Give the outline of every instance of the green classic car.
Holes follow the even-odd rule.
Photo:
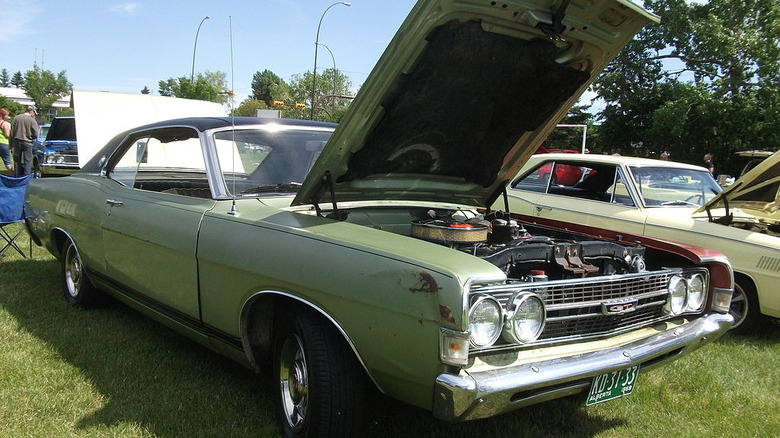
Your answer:
[[[92,306],[108,294],[191,338],[257,371],[271,369],[280,428],[286,436],[359,436],[364,400],[370,387],[450,421],[484,418],[548,400],[582,393],[583,403],[593,404],[631,393],[641,373],[692,351],[724,334],[733,323],[728,311],[734,284],[730,264],[721,253],[642,237],[626,241],[615,235],[590,235],[539,223],[518,223],[509,212],[489,209],[498,197],[506,202],[505,186],[606,63],[654,16],[624,0],[554,1],[483,1],[419,0],[339,125],[297,120],[215,117],[163,121],[121,132],[71,177],[33,181],[28,192],[30,234],[61,261],[65,297],[76,306]]]

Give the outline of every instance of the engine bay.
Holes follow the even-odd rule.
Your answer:
[[[576,233],[529,223],[520,223],[506,213],[493,212],[485,216],[472,211],[416,208],[412,209],[357,210],[343,211],[348,222],[356,222],[445,246],[480,258],[498,267],[507,275],[508,281],[525,282],[555,280],[647,272],[649,264],[646,260],[649,249],[637,243],[601,239]],[[403,219],[409,220],[406,224],[397,223]]]

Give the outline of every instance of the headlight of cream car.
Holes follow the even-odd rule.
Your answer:
[[[514,296],[507,306],[507,317],[503,334],[505,340],[514,343],[527,343],[536,340],[543,330],[545,323],[545,309],[544,302],[537,295],[529,293],[519,293]]]
[[[487,347],[493,344],[499,337],[502,329],[503,316],[500,305],[496,299],[486,295],[483,295],[476,298],[469,311],[469,330],[471,334],[470,341],[473,346],[477,348]]]

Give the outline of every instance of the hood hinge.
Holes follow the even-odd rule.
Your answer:
[[[327,216],[329,217],[340,220],[341,216],[338,207],[335,195],[335,189],[332,178],[331,173],[327,170],[323,176],[318,188],[315,192],[315,194],[309,201],[315,208],[317,216],[322,217],[322,210],[319,203],[326,186],[329,190],[332,204],[332,213]]]
[[[570,0],[562,0],[560,5],[552,16],[552,24],[540,23],[537,26],[541,31],[551,39],[557,41],[564,41],[562,34],[565,29],[565,27],[562,22],[565,16],[565,12],[570,3]]]

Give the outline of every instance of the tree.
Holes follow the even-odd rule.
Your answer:
[[[66,76],[66,72],[62,71],[56,74],[48,70],[42,70],[36,65],[32,70],[28,70],[25,75],[23,88],[28,97],[32,99],[40,112],[46,114],[52,108],[52,104],[59,98],[72,92],[72,85],[68,80]]]
[[[9,87],[11,84],[11,79],[7,69],[3,68],[0,72],[0,86],[5,87]]]
[[[159,93],[163,96],[201,100],[220,103],[225,103],[227,99],[226,85],[225,80],[225,73],[219,72],[207,72],[203,74],[199,73],[193,83],[188,77],[171,78],[159,81]]]
[[[316,95],[314,101],[314,116],[315,120],[338,122],[341,118],[351,102],[351,82],[346,75],[337,70],[327,69],[317,77]],[[312,73],[308,71],[302,74],[293,75],[290,81],[289,88],[290,96],[297,102],[305,102],[311,105],[312,85]],[[311,112],[311,107],[296,112],[296,118],[309,119]]]
[[[545,141],[545,147],[552,148],[570,149],[580,151],[582,148],[583,134],[584,128],[580,128],[561,127],[553,130]],[[581,105],[574,105],[568,112],[559,124],[570,125],[587,125],[589,141],[587,148],[594,152],[592,145],[594,136],[592,115],[588,111],[591,106]]]
[[[141,94],[147,95],[151,94],[151,90],[147,87],[149,86],[143,86],[145,87],[141,90]]]
[[[18,71],[12,76],[11,81],[11,85],[14,87],[19,88],[23,88],[24,84],[24,77],[20,71]]]
[[[263,101],[269,106],[272,106],[274,92],[280,85],[285,84],[283,80],[271,71],[266,69],[261,72],[257,72],[253,75],[252,84],[251,84],[253,92],[251,99]]]
[[[257,115],[257,110],[269,108],[263,100],[248,98],[241,102],[235,110],[234,114],[237,116],[253,117]]]
[[[9,110],[11,117],[24,112],[25,106],[18,103],[10,100],[4,96],[0,96],[0,107],[4,107]]]
[[[775,0],[711,0],[705,4],[689,3],[683,0],[647,0],[644,5],[663,17],[661,25],[648,27],[625,49],[598,80],[595,88],[607,104],[599,115],[603,119],[602,132],[606,141],[625,144],[644,142],[657,151],[661,148],[671,151],[674,158],[699,164],[704,153],[713,153],[721,171],[736,173],[731,163],[735,152],[743,149],[777,148],[780,144],[780,59],[780,4]]]

